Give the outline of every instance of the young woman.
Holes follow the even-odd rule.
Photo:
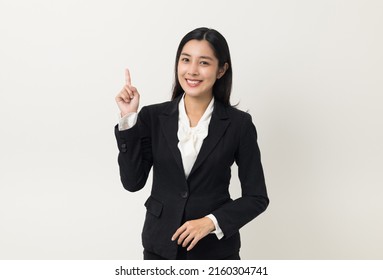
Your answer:
[[[129,71],[126,69],[126,84],[115,98],[121,113],[120,123],[114,128],[119,150],[118,159],[122,184],[129,191],[137,191],[144,187],[150,170],[153,168],[153,178],[151,194],[145,203],[147,211],[142,236],[144,251],[144,259],[239,259],[240,241],[239,229],[264,211],[269,204],[257,140],[257,134],[250,115],[229,105],[232,81],[232,71],[229,49],[225,38],[216,30],[205,28],[198,28],[188,33],[181,41],[177,51],[175,65],[175,82],[171,101],[144,107],[138,112],[140,94],[131,83]],[[242,197],[232,200],[228,191],[231,174],[231,166],[235,161],[238,166],[238,175],[241,183]]]

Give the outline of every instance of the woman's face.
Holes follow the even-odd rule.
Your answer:
[[[223,68],[219,70],[218,63],[218,59],[215,57],[214,52],[207,40],[191,40],[185,44],[182,50],[178,63],[177,69],[179,82],[186,94],[192,97],[212,97],[212,89],[214,84],[218,78],[222,77],[225,71]]]

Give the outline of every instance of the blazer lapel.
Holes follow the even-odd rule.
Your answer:
[[[214,104],[214,108],[212,116],[210,121],[208,135],[204,140],[201,148],[198,154],[196,161],[193,166],[188,178],[190,178],[194,171],[198,169],[203,162],[209,155],[211,153],[218,142],[222,137],[228,126],[230,122],[229,118],[226,112],[225,106],[219,102],[216,101]]]
[[[164,110],[163,114],[159,116],[160,120],[160,123],[162,130],[164,136],[167,141],[168,145],[175,160],[181,171],[184,175],[184,170],[181,155],[177,145],[178,145],[178,139],[177,135],[178,129],[178,104],[182,95],[169,103],[169,106]]]

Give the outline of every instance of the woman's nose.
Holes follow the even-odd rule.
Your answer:
[[[198,71],[198,64],[196,63],[192,63],[189,65],[188,74],[194,76],[195,76],[199,74]]]

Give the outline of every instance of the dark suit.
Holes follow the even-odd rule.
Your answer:
[[[210,122],[208,135],[205,139],[188,179],[185,178],[180,151],[177,146],[178,116],[179,97],[172,101],[144,107],[140,111],[136,125],[129,130],[119,131],[115,126],[115,133],[120,153],[118,159],[122,184],[129,191],[139,191],[145,184],[151,167],[153,167],[153,181],[151,195],[145,203],[147,210],[142,236],[143,246],[147,250],[168,259],[175,259],[177,255],[177,242],[171,240],[171,236],[185,221],[201,218],[211,213],[216,217],[225,237],[220,240],[212,233],[201,240],[188,254],[187,259],[221,259],[239,252],[240,246],[239,229],[264,211],[269,203],[261,164],[256,131],[249,114],[216,101]],[[237,163],[243,196],[233,201],[228,191],[231,175],[231,164]]]

